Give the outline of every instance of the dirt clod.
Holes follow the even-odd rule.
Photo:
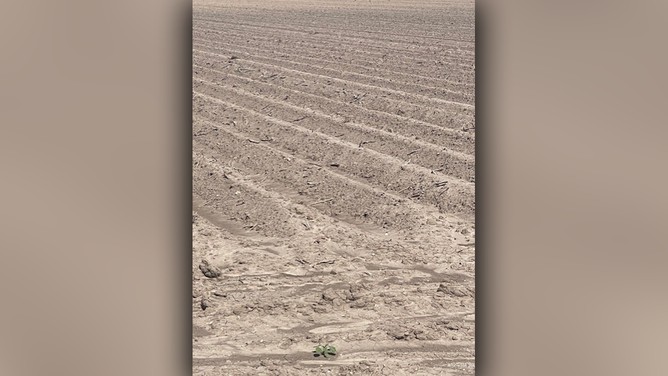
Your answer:
[[[462,285],[448,284],[440,283],[437,292],[442,292],[452,296],[459,297],[474,297],[474,291],[472,288],[463,286]]]
[[[200,271],[208,278],[216,278],[220,276],[222,271],[218,268],[214,266],[209,264],[210,263],[206,260],[202,260],[201,264],[199,266]]]

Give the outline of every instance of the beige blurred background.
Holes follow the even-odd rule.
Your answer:
[[[4,2],[0,6],[0,40],[2,63],[0,74],[0,153],[2,212],[0,291],[4,300],[0,318],[0,375],[181,375],[190,372],[190,126],[189,122],[190,2],[133,2],[40,1]],[[668,317],[665,225],[668,221],[668,200],[665,195],[665,130],[666,5],[660,1],[510,2],[478,1],[478,146],[478,304],[478,375],[667,375],[668,365],[663,359]]]
[[[2,257],[0,279],[3,301],[0,317],[0,375],[189,375],[190,343],[190,203],[190,37],[191,7],[188,1],[61,1],[7,1],[0,4],[0,41],[2,61],[0,95],[0,155],[2,213],[0,217]]]
[[[668,278],[668,245],[663,228],[668,221],[668,199],[665,194],[668,153],[664,141],[668,135],[665,112],[668,56],[665,46],[667,3],[658,1],[626,2],[619,1],[511,2],[478,1],[477,66],[480,75],[477,81],[478,139],[478,243],[477,268],[478,298],[478,375],[668,375],[668,365],[663,358],[668,329],[668,299],[664,299]]]

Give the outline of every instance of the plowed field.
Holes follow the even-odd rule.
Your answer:
[[[199,0],[193,4],[193,369],[195,375],[474,375],[474,296],[475,230],[474,5],[472,1],[413,1]],[[339,354],[331,358],[314,357],[312,350],[317,344],[335,344]]]

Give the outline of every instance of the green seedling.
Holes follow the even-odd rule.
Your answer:
[[[327,344],[325,345],[320,345],[316,346],[314,351],[313,352],[313,353],[315,357],[322,356],[326,358],[329,356],[335,356],[337,355],[337,351],[335,347],[331,345]]]

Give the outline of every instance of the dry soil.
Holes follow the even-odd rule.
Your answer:
[[[194,375],[474,375],[474,296],[475,230],[474,1],[341,0],[195,1],[193,8],[193,371]],[[334,343],[340,354],[326,360],[310,353],[317,344]]]

